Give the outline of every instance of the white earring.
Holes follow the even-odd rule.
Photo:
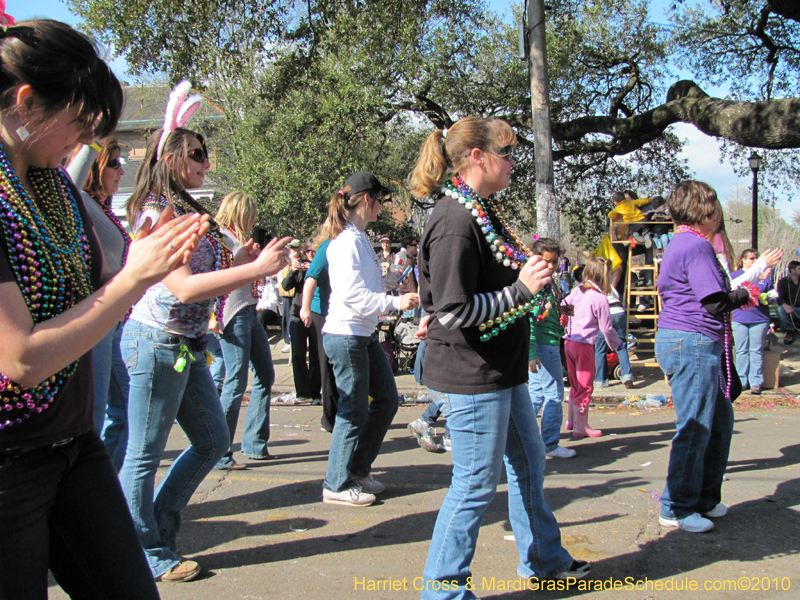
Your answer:
[[[16,129],[16,132],[21,141],[25,141],[29,136],[29,132],[26,127],[23,125]]]

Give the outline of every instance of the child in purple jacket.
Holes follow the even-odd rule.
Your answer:
[[[565,348],[570,386],[569,409],[566,428],[573,431],[572,438],[597,437],[602,436],[602,431],[588,427],[588,412],[592,394],[595,369],[594,344],[600,330],[604,334],[607,344],[615,350],[621,349],[623,343],[614,329],[607,297],[609,286],[607,279],[606,259],[593,257],[589,259],[583,273],[583,283],[575,288],[563,302],[564,306],[573,305],[574,313],[567,325]]]

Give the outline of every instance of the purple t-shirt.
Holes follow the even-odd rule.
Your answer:
[[[768,306],[760,303],[758,306],[750,308],[741,308],[733,311],[733,321],[743,324],[751,324],[768,323],[770,320],[770,310]],[[760,288],[760,293],[768,292],[774,288],[771,278],[767,277],[766,279],[754,282]],[[734,279],[744,273],[743,269],[731,273],[731,279]]]
[[[701,333],[724,346],[724,324],[722,316],[712,316],[701,304],[702,299],[719,292],[726,292],[726,281],[711,243],[688,232],[681,232],[674,235],[664,254],[657,283],[663,306],[658,321],[658,328]]]

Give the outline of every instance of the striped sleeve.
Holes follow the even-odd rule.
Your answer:
[[[524,284],[518,281],[513,284],[495,292],[476,294],[467,302],[446,306],[437,313],[437,319],[447,329],[454,329],[478,326],[482,323],[495,318],[514,307],[530,300],[533,296]]]

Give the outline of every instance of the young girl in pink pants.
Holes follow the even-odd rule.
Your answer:
[[[588,412],[592,394],[595,369],[594,344],[600,330],[603,333],[610,348],[621,349],[622,342],[613,327],[609,305],[606,295],[609,291],[607,271],[607,259],[592,257],[587,263],[583,273],[583,283],[575,288],[561,304],[574,306],[574,315],[568,320],[565,347],[570,387],[568,416],[566,426],[567,430],[572,430],[573,439],[602,436],[602,431],[588,427]]]

